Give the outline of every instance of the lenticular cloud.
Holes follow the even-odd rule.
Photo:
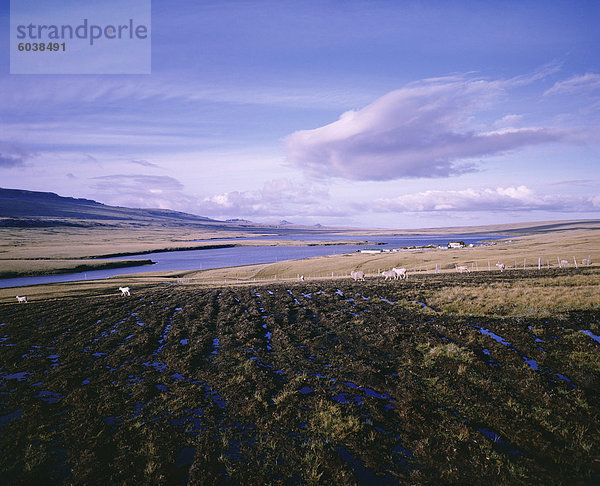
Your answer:
[[[469,123],[474,114],[490,105],[504,89],[506,83],[453,77],[426,81],[388,93],[362,109],[343,113],[337,121],[319,128],[295,132],[286,138],[286,150],[288,162],[314,175],[355,180],[391,180],[399,178],[425,178],[448,177],[476,170],[472,160],[513,150],[522,147],[559,140],[563,136],[559,131],[540,128],[518,128],[490,131],[470,128]]]

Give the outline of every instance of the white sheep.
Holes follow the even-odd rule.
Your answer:
[[[582,261],[582,265],[590,265],[592,264],[591,257],[592,256],[588,256],[588,258],[587,259],[583,259]]]
[[[365,279],[364,272],[359,270],[360,271],[351,271],[350,276],[356,281],[365,281]]]
[[[27,297],[25,296],[18,296],[17,294],[16,298],[19,304],[20,303],[27,303]]]
[[[468,267],[469,266],[456,266],[456,270],[460,273],[466,272],[469,273],[470,271]]]
[[[499,268],[501,272],[503,272],[505,268],[505,264],[503,263],[498,262],[497,264],[496,262],[496,267],[498,267]]]
[[[122,296],[130,296],[130,288],[128,287],[119,287],[120,292],[121,290]]]
[[[565,267],[571,266],[570,265],[570,263],[566,260],[560,260],[559,266],[560,268]]]
[[[400,278],[402,279],[406,279],[407,277],[407,269],[405,268],[398,268],[394,267],[392,270],[395,274],[396,275],[396,279]]]
[[[392,279],[397,279],[397,276],[395,271],[389,270],[390,271],[386,271],[382,272],[382,276],[386,277],[385,278],[385,280]]]

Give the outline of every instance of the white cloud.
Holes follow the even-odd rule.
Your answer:
[[[262,217],[269,216],[286,217],[320,215],[341,215],[346,214],[340,209],[326,204],[329,194],[325,188],[291,181],[285,178],[267,181],[260,190],[250,191],[234,191],[207,196],[198,204],[202,214],[218,216],[222,218],[241,217],[251,217],[255,216]]]
[[[196,199],[186,195],[182,192],[183,186],[181,182],[174,178],[167,176],[153,176],[137,174],[127,175],[120,174],[95,177],[93,179],[91,196],[95,199],[111,205],[144,208],[174,209],[194,207]]]
[[[472,160],[503,153],[523,147],[561,140],[566,134],[558,130],[534,127],[491,131],[476,130],[469,125],[474,114],[492,105],[507,88],[525,83],[525,80],[491,81],[455,76],[423,81],[386,94],[361,110],[344,112],[337,121],[319,128],[295,132],[286,138],[287,159],[289,163],[319,177],[336,177],[353,180],[391,180],[399,178],[428,178],[453,176],[476,170]],[[505,121],[516,122],[514,117]]]
[[[557,82],[549,89],[544,93],[545,95],[568,94],[593,91],[600,89],[600,74],[592,73],[588,73],[583,75],[574,76],[564,81]]]
[[[518,211],[536,211],[540,210],[564,212],[593,211],[600,208],[598,197],[577,197],[561,195],[546,195],[538,194],[528,187],[522,185],[517,187],[511,186],[507,187],[468,189],[448,191],[430,190],[418,193],[404,195],[393,198],[384,198],[376,200],[373,205],[373,211],[424,212],[441,212],[446,211],[469,212]]]

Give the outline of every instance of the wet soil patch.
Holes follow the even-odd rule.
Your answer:
[[[444,314],[427,307],[427,292],[449,283],[442,277],[394,282],[374,281],[306,282],[212,289],[165,285],[138,289],[130,299],[90,292],[77,297],[0,306],[0,473],[7,484],[318,484],[597,484],[600,480],[600,374],[599,313],[574,312],[556,319],[457,316]],[[484,277],[468,276],[471,286]]]

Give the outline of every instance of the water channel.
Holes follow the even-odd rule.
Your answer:
[[[125,275],[148,272],[189,271],[264,263],[354,252],[365,249],[390,249],[414,246],[439,245],[445,246],[449,241],[462,241],[466,244],[480,245],[483,240],[492,240],[506,237],[498,235],[405,235],[383,236],[361,235],[355,236],[324,234],[317,235],[288,235],[235,239],[236,244],[257,239],[272,240],[324,241],[368,241],[370,244],[351,245],[309,246],[243,246],[227,248],[162,252],[147,254],[126,256],[114,258],[119,260],[136,259],[151,259],[156,264],[142,266],[90,271],[84,272],[44,276],[0,279],[0,288],[84,280],[101,279],[119,275]],[[221,240],[209,240],[216,243]]]

